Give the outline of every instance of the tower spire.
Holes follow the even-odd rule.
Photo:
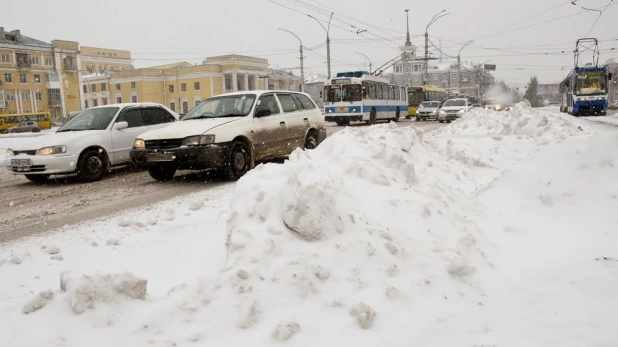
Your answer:
[[[408,12],[410,11],[407,9],[405,10],[406,14],[406,18],[407,32],[405,46],[407,47],[412,46],[411,39],[410,41],[409,23]]]

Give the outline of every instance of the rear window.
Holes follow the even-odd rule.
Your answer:
[[[297,106],[294,100],[290,94],[277,94],[277,96],[281,104],[284,113],[285,112],[293,112],[298,110]]]
[[[302,94],[294,94],[293,97],[294,98],[301,104],[303,109],[312,109],[316,108],[315,104],[312,102],[310,98]]]

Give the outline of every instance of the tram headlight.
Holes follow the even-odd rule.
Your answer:
[[[576,99],[579,101],[584,101],[587,99],[585,98],[581,97]]]
[[[597,97],[597,100],[605,100],[605,97],[601,96],[602,97]]]

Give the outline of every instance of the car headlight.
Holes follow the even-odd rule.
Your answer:
[[[13,156],[15,155],[13,150],[9,148],[6,150],[6,154],[4,155],[9,156]]]
[[[66,153],[67,148],[64,145],[60,146],[54,146],[46,147],[42,148],[37,151],[37,155],[49,155],[65,153]]]
[[[215,135],[209,134],[207,135],[203,135],[191,136],[184,139],[182,143],[183,146],[194,146],[211,144],[215,142]]]
[[[441,111],[440,110],[439,115],[441,115],[445,116],[446,114],[446,112],[445,111]]]
[[[463,109],[461,109],[456,113],[461,114],[465,113],[465,110]]]
[[[141,139],[135,139],[133,145],[133,149],[141,149],[145,148],[145,141]]]

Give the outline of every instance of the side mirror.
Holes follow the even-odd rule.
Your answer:
[[[128,122],[124,121],[119,122],[115,123],[114,128],[114,129],[118,130],[122,130],[128,128]]]
[[[270,115],[271,113],[270,109],[260,109],[262,110],[257,110],[255,113],[255,117],[258,118]]]

